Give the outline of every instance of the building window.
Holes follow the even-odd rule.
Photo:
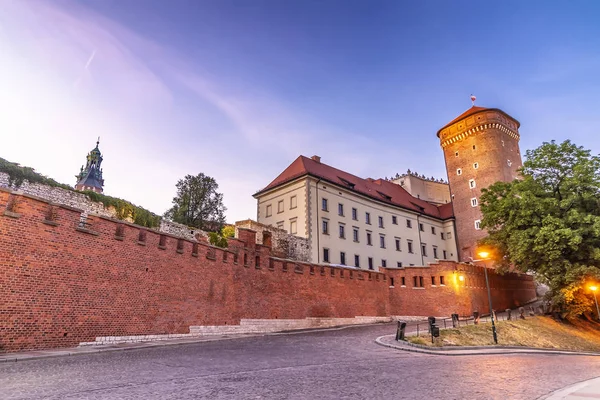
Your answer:
[[[408,219],[406,221],[406,227],[408,228],[412,228],[412,221]]]
[[[278,202],[278,213],[280,213],[284,212],[284,202],[285,201],[281,200],[279,201]]]
[[[357,210],[356,208],[352,208],[352,219],[354,220],[358,220],[357,215]]]
[[[372,257],[368,257],[368,269],[372,270],[374,269],[373,266],[373,259]]]
[[[379,228],[384,228],[384,221],[382,216],[379,216],[378,219],[379,224]]]
[[[339,237],[345,239],[345,226],[343,225],[339,225]]]
[[[476,230],[481,230],[481,222],[480,220],[476,220],[475,222],[474,220],[474,225]]]
[[[432,226],[431,229],[431,233],[435,235],[436,234],[436,230],[435,227]]]
[[[413,249],[413,245],[412,241],[408,240],[407,243],[407,247],[408,253],[414,253]]]
[[[370,213],[366,212],[365,214],[365,218],[366,224],[371,224],[370,219]]]
[[[427,257],[427,247],[425,243],[421,243],[421,247],[422,255],[425,257]]]
[[[419,287],[424,287],[424,280],[423,276],[419,276]]]
[[[353,231],[353,238],[354,242],[359,242],[359,230],[358,228],[354,228]]]
[[[381,248],[385,248],[385,236],[380,236],[380,246]]]
[[[284,229],[284,222],[282,221],[278,222],[277,223],[277,228],[280,229]]]
[[[452,237],[452,233],[451,232],[447,232],[446,234],[446,238],[449,239],[453,238]]]
[[[322,223],[322,233],[327,235],[329,234],[328,225],[328,220],[323,220]]]
[[[457,170],[457,175],[462,175],[462,171],[459,167]]]
[[[472,198],[471,201],[471,205],[472,207],[476,207],[478,205],[478,201],[477,198]]]
[[[297,221],[295,220],[291,220],[290,223],[290,233],[292,234],[296,234],[297,232]]]
[[[290,199],[290,209],[293,209],[297,207],[297,198],[296,196],[292,196]]]
[[[397,262],[397,268],[402,268],[402,262]]]
[[[419,280],[419,277],[417,276],[413,276],[413,287],[420,287],[419,282],[420,284]]]
[[[455,153],[455,157],[458,157],[459,156],[459,152],[457,150]]]
[[[469,182],[469,187],[472,189],[476,187],[476,183],[474,179],[470,179]]]
[[[433,246],[433,255],[434,259],[438,259],[438,250],[436,246]]]
[[[447,259],[447,251],[445,250],[443,250],[443,258],[444,260]]]
[[[324,211],[328,211],[328,200],[325,198],[323,198],[322,201],[322,210]]]
[[[423,232],[424,232],[424,225],[421,223],[419,223],[419,230]]]
[[[474,145],[472,147],[474,151],[476,149],[476,145]]]
[[[501,145],[504,147],[505,146],[504,141],[505,140],[501,140]]]
[[[507,160],[507,165],[510,167],[512,164],[511,160]]]
[[[346,265],[345,252],[340,252],[340,264],[342,265]]]
[[[381,261],[381,265],[383,268],[387,268],[387,260],[383,259]]]
[[[396,216],[392,216],[392,223],[396,225],[398,224],[397,219],[397,217]]]
[[[323,261],[329,263],[329,249],[327,248],[323,248]]]
[[[441,276],[439,277],[440,285],[445,285],[445,281],[444,277],[445,278],[444,276]]]
[[[272,216],[272,205],[267,205],[266,208],[266,217],[268,217]]]
[[[344,216],[344,208],[342,203],[339,203],[338,206],[338,215],[340,216]]]
[[[441,239],[444,240],[445,240],[445,236],[444,232],[441,232]]]
[[[401,243],[400,238],[396,238],[395,241],[396,251],[401,251]]]
[[[367,232],[367,245],[372,245],[372,237],[370,232]]]
[[[355,255],[354,258],[355,267],[358,268],[360,268],[360,259],[359,255]]]
[[[434,286],[436,285],[435,278],[435,276],[431,276],[431,285]]]
[[[406,286],[406,284],[405,277],[401,277],[401,286]],[[399,263],[401,267],[401,265],[403,263]]]
[[[392,277],[390,277],[390,287],[394,287],[394,278]]]
[[[474,170],[475,169],[478,169],[478,164],[476,161],[473,165]]]

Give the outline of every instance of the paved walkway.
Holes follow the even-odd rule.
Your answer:
[[[566,399],[570,400],[583,399],[600,399],[600,377],[598,378],[588,380],[571,385],[540,398],[540,400],[559,400]]]

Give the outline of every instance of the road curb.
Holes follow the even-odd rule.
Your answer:
[[[367,324],[345,325],[335,327],[292,330],[277,332],[271,332],[214,337],[199,337],[195,339],[192,338],[142,342],[133,343],[129,346],[125,345],[121,347],[96,347],[92,346],[42,350],[38,350],[30,352],[10,353],[0,354],[0,363],[20,362],[32,360],[61,357],[87,355],[108,352],[127,351],[169,346],[179,346],[192,344],[249,338],[269,336],[288,335],[302,334],[329,331],[334,331],[357,327],[361,327],[379,325],[384,323],[371,323]],[[48,354],[30,355],[26,355],[29,353],[47,353]]]
[[[393,337],[396,335],[384,335],[375,339],[376,343],[382,346],[398,350],[426,354],[452,356],[490,355],[523,354],[531,354],[564,355],[587,356],[600,356],[600,353],[580,352],[576,352],[560,350],[556,350],[540,349],[524,347],[492,347],[482,348],[481,346],[473,347],[463,347],[450,349],[443,351],[439,351],[426,349],[421,346],[414,345],[407,342],[398,345],[384,342],[382,338]],[[470,353],[459,353],[459,351],[470,351]],[[489,351],[492,350],[506,350],[504,351]]]

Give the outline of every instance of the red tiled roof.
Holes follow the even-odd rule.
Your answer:
[[[453,124],[474,114],[485,111],[496,111],[501,113],[512,119],[517,122],[517,126],[521,126],[520,125],[519,121],[518,121],[501,110],[496,108],[490,108],[475,106],[473,106],[438,130],[437,134],[438,138],[441,131],[449,126],[453,125]]]
[[[437,206],[412,196],[402,186],[381,179],[375,180],[369,178],[365,179],[358,177],[325,164],[303,156],[299,157],[265,188],[254,195],[255,196],[294,180],[300,177],[308,175],[321,179],[369,197],[378,201],[441,219],[453,218],[451,203]]]

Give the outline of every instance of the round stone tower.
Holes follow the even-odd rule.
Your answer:
[[[520,123],[500,109],[479,107],[475,105],[439,130],[437,134],[444,153],[456,225],[456,236],[460,261],[469,261],[469,257],[476,258],[475,254],[477,241],[486,236],[486,232],[479,227],[482,216],[479,205],[481,190],[499,181],[513,181],[517,176],[517,171],[523,165],[518,143],[520,138],[518,130]]]

